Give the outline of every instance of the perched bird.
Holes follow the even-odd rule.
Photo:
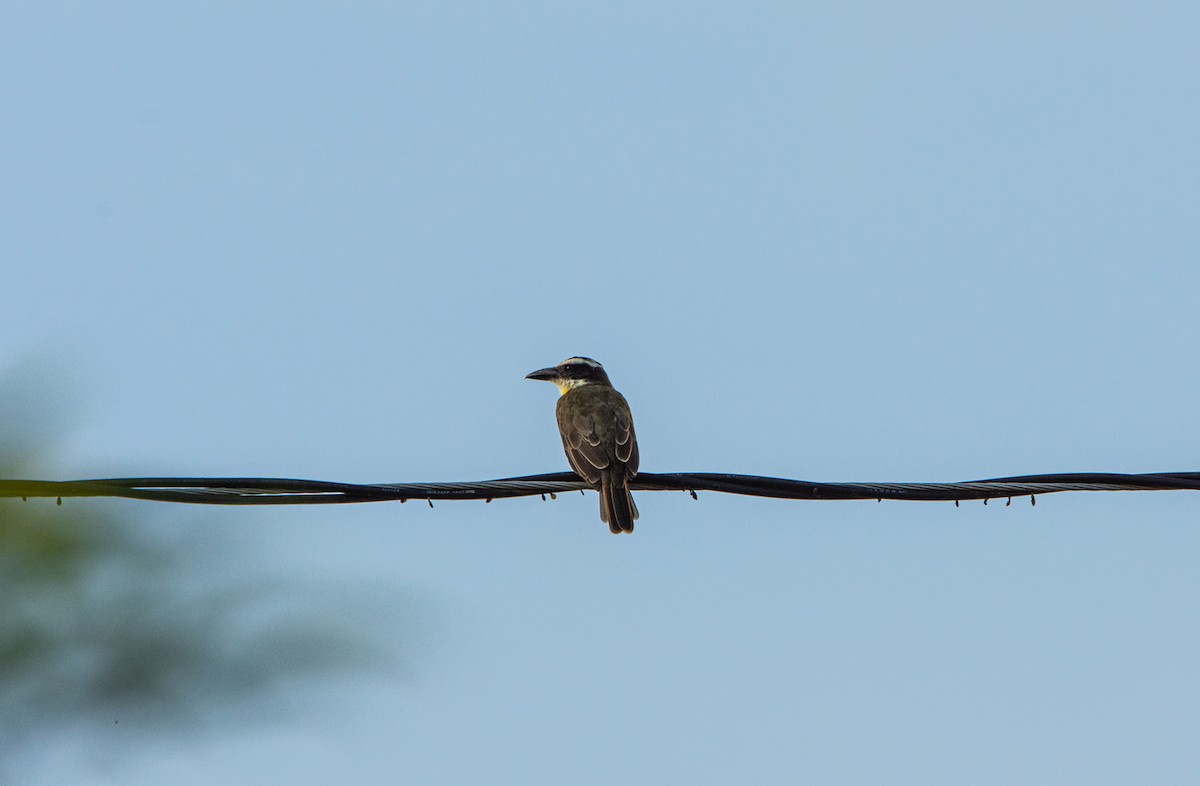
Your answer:
[[[532,372],[525,378],[553,382],[561,392],[556,408],[557,420],[566,456],[573,470],[599,492],[601,521],[608,523],[611,533],[632,532],[639,513],[628,488],[628,481],[638,473],[639,456],[630,408],[624,397],[614,388],[600,363],[587,357],[571,357],[554,366]]]

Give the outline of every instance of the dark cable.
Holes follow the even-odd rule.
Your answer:
[[[232,505],[333,504],[412,500],[483,500],[551,494],[590,488],[573,473],[553,473],[475,482],[354,484],[306,480],[261,478],[135,478],[68,481],[0,480],[0,497],[115,497],[199,504]],[[1025,496],[1074,491],[1200,490],[1200,473],[1162,473],[1140,474],[1086,473],[1032,475],[948,483],[829,483],[745,475],[714,473],[641,473],[629,484],[634,491],[707,491],[782,499],[823,500],[879,499],[933,501],[953,501]]]

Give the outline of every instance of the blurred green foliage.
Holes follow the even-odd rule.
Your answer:
[[[63,734],[120,723],[124,732],[192,735],[209,720],[261,723],[280,719],[288,703],[275,701],[295,686],[378,668],[394,675],[401,663],[379,634],[397,624],[403,604],[305,580],[264,578],[261,570],[245,570],[245,540],[226,537],[208,512],[196,527],[197,512],[135,502],[102,500],[70,501],[0,499],[0,753],[0,780],[19,782],[12,754]],[[0,374],[0,478],[46,477],[46,449],[55,437],[45,384],[31,384],[28,372]]]

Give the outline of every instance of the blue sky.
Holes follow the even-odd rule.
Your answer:
[[[367,3],[354,5],[9,5],[0,15],[0,241],[7,298],[0,314],[0,363],[35,356],[70,373],[79,418],[55,470],[64,476],[255,475],[354,481],[465,480],[566,469],[553,422],[554,390],[522,376],[575,353],[600,358],[633,407],[645,471],[739,471],[820,480],[956,480],[1031,472],[1200,470],[1193,414],[1200,249],[1200,12],[1188,4],[563,4]],[[1200,772],[1196,553],[1200,553],[1195,494],[1141,494],[1040,497],[1037,507],[856,502],[799,503],[709,495],[641,494],[637,534],[616,539],[597,519],[596,498],[223,511],[223,519],[275,570],[336,575],[429,603],[428,637],[396,644],[414,651],[411,675],[373,675],[275,725],[127,749],[97,765],[86,729],[46,777],[89,783],[465,782],[1186,783]]]

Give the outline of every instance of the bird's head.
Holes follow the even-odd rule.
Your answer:
[[[586,385],[611,385],[607,375],[600,363],[592,359],[584,357],[571,357],[552,367],[537,370],[528,374],[525,378],[553,382],[559,389],[561,395],[571,390]]]

